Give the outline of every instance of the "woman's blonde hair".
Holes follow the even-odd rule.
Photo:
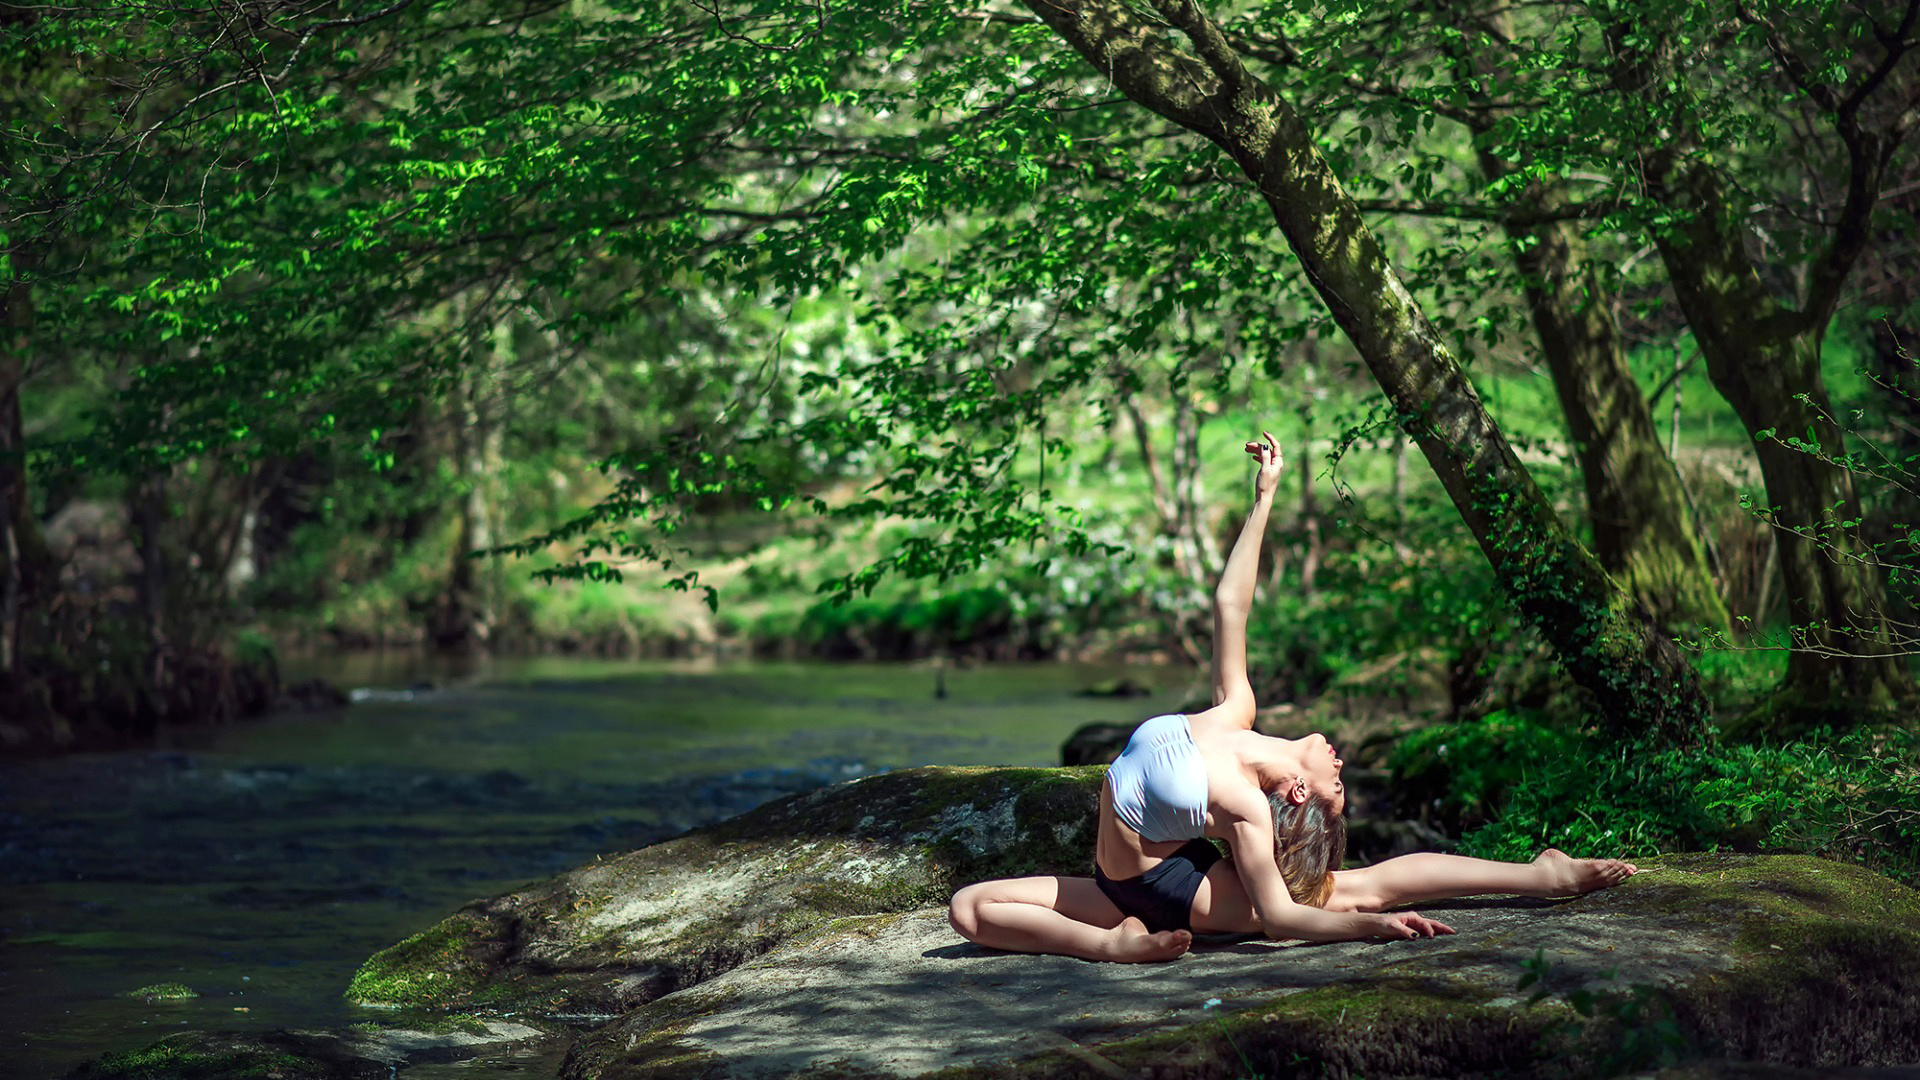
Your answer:
[[[1317,793],[1310,794],[1304,803],[1294,804],[1283,793],[1275,792],[1268,795],[1274,824],[1275,861],[1293,899],[1304,906],[1324,907],[1332,895],[1334,880],[1332,874],[1343,863],[1346,844],[1346,822],[1330,800]]]

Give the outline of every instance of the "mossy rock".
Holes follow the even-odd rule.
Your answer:
[[[179,1033],[139,1050],[106,1055],[72,1071],[67,1080],[386,1080],[393,1071],[388,1063],[359,1055],[337,1037],[288,1033],[241,1035],[189,1031]]]
[[[628,854],[601,860],[517,892],[470,905],[436,926],[370,958],[354,978],[347,996],[360,1004],[522,1012],[566,1018],[615,1014],[712,977],[835,920],[944,904],[958,886],[982,878],[1041,873],[1086,874],[1091,869],[1100,767],[1047,769],[930,767],[864,778],[769,804],[740,817]]]
[[[423,1061],[444,1063],[464,1061],[484,1053],[496,1053],[504,1046],[543,1040],[552,1047],[555,1033],[523,1024],[460,1018],[450,1021],[440,1017],[441,1023],[391,1025],[358,1025],[345,1032],[280,1031],[260,1033],[182,1031],[139,1050],[106,1055],[72,1071],[67,1080],[389,1080],[408,1065]]]
[[[1129,966],[993,952],[960,942],[937,908],[829,922],[726,974],[643,1006],[576,1043],[562,1074],[568,1080],[788,1076],[1127,1077],[1577,1077],[1646,1072],[1666,1063],[1733,1077],[1756,1062],[1781,1069],[1863,1068],[1920,1060],[1920,895],[1869,871],[1804,856],[1670,856],[1616,889],[1568,901],[1470,900],[1421,908],[1458,929],[1457,936],[1407,942],[1285,946],[1244,939],[1210,940],[1173,964]],[[1519,984],[1536,953],[1550,962],[1545,999],[1534,1005]]]
[[[192,1000],[200,997],[199,993],[190,987],[179,983],[157,983],[129,992],[123,996],[151,1004],[166,1001]]]

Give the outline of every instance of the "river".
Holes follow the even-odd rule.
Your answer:
[[[383,1019],[340,999],[353,970],[371,953],[435,922],[468,900],[498,894],[605,854],[630,850],[794,792],[877,771],[927,764],[1057,764],[1059,743],[1083,722],[1132,722],[1177,706],[1200,687],[1197,672],[1090,665],[990,665],[948,671],[946,698],[935,699],[932,668],[902,665],[631,663],[539,659],[502,662],[416,690],[422,668],[344,660],[314,668],[361,690],[353,707],[328,713],[293,715],[172,740],[161,747],[0,765],[0,1068],[8,1078],[56,1077],[97,1054],[141,1047],[176,1029],[339,1028]],[[407,1068],[406,1078],[552,1076],[559,1052],[550,1045],[452,1066]],[[1079,698],[1074,691],[1124,675],[1157,688],[1151,699]],[[143,1002],[128,993],[161,983],[184,984],[197,998]]]

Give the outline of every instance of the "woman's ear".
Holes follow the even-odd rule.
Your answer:
[[[1294,781],[1284,788],[1284,795],[1290,803],[1297,806],[1306,804],[1309,797],[1309,791],[1304,777],[1296,777]]]

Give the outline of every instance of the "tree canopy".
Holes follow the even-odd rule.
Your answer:
[[[1900,242],[1892,191],[1912,172],[1907,136],[1920,110],[1914,4],[1561,3],[1470,13],[1447,5],[1275,4],[1208,10],[1190,1],[1005,5],[311,0],[251,6],[184,0],[129,8],[8,7],[4,232],[11,344],[0,399],[37,380],[93,380],[103,394],[63,438],[0,445],[34,473],[111,472],[139,480],[199,459],[251,464],[345,442],[377,467],[396,468],[425,401],[458,412],[457,430],[483,431],[490,411],[557,417],[586,383],[625,447],[600,455],[607,486],[592,506],[530,536],[484,536],[499,553],[573,550],[549,575],[608,579],[638,560],[668,565],[681,589],[702,584],[679,539],[693,517],[721,506],[779,516],[796,529],[857,520],[937,523],[823,584],[851,596],[894,573],[948,579],[1023,549],[1070,561],[1121,549],[1051,492],[1048,469],[1085,452],[1084,431],[1173,418],[1177,474],[1197,453],[1179,412],[1286,374],[1303,342],[1346,336],[1385,396],[1378,416],[1420,447],[1503,585],[1620,731],[1699,739],[1705,707],[1686,661],[1646,611],[1709,575],[1680,497],[1664,487],[1677,554],[1588,555],[1487,412],[1461,363],[1529,332],[1511,295],[1576,316],[1626,295],[1636,316],[1690,331],[1761,453],[1775,519],[1811,543],[1783,561],[1803,644],[1793,679],[1821,716],[1911,691],[1856,497],[1830,462],[1846,451],[1819,373],[1819,348],[1863,261]],[[1190,492],[1166,484],[1159,509],[1194,575],[1211,545]],[[476,479],[499,454],[478,436],[446,449]],[[1666,473],[1648,421],[1632,435],[1642,473]],[[1568,409],[1611,409],[1623,373]],[[1637,585],[1636,558],[1672,566]],[[1709,600],[1671,605],[1722,622]],[[1857,569],[1819,570],[1822,549]]]

